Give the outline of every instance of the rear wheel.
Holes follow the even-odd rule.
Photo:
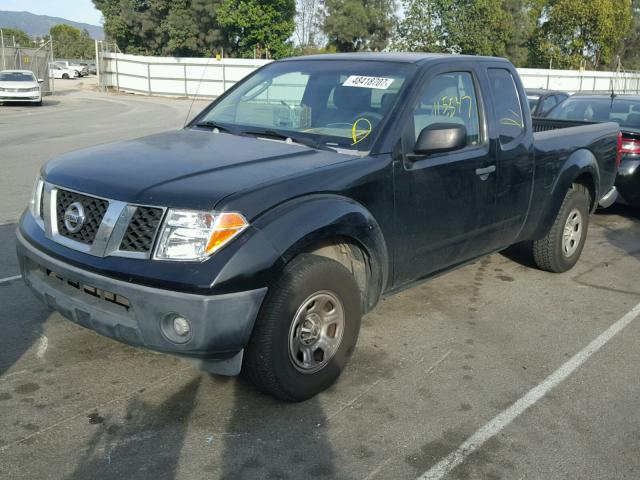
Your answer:
[[[245,353],[243,363],[243,375],[260,390],[283,400],[300,401],[307,399],[326,389],[336,381],[355,347],[359,333],[361,314],[360,292],[352,274],[338,262],[319,256],[304,254],[296,258],[287,266],[278,280],[269,290]]]
[[[567,193],[551,228],[545,237],[533,242],[533,255],[536,265],[543,270],[560,273],[570,270],[578,261],[585,243],[588,229],[589,218],[590,195],[587,188],[579,184],[574,184]]]

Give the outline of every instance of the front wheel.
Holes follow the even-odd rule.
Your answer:
[[[275,284],[271,287],[262,307],[244,356],[242,374],[262,392],[287,401],[303,401],[326,389],[336,381],[355,348],[359,332],[361,316],[360,292],[352,274],[338,262],[319,256],[303,254],[291,261]]]
[[[554,222],[546,236],[533,242],[533,256],[536,264],[540,269],[559,273],[567,271],[577,263],[585,244],[589,222],[590,195],[587,188],[579,184],[574,184],[566,195]]]

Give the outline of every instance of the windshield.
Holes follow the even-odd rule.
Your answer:
[[[238,134],[257,134],[262,132],[274,137],[283,137],[321,147],[343,148],[367,151],[376,137],[377,128],[396,102],[400,90],[414,69],[414,65],[388,62],[354,61],[301,60],[271,63],[244,82],[226,97],[214,104],[212,108],[195,122],[200,125],[208,123]]]
[[[604,122],[611,121],[616,122],[622,127],[630,128],[636,130],[640,130],[640,99],[635,100],[617,97],[613,99],[604,96],[600,98],[587,98],[574,97],[566,100],[553,109],[547,116],[547,118],[584,121]]]
[[[539,98],[539,96],[535,96],[529,95],[527,98],[530,110],[533,111],[534,111],[537,105]]]
[[[0,81],[15,82],[34,82],[35,78],[32,73],[22,72],[0,72]]]

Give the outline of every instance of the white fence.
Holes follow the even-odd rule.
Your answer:
[[[157,57],[128,55],[120,53],[103,53],[100,72],[102,86],[114,88],[122,91],[152,95],[190,97],[198,96],[211,98],[217,97],[242,78],[259,67],[269,62],[269,60],[234,59]],[[552,70],[520,68],[518,71],[526,88],[539,88],[561,90],[573,93],[580,91],[609,91],[613,88],[618,93],[640,93],[640,72],[622,73],[593,71]]]
[[[102,86],[124,91],[152,95],[191,97],[195,96],[210,97],[217,97],[238,81],[269,61],[265,60],[235,59],[217,59],[136,56],[118,53],[105,53],[102,58],[100,73]]]
[[[558,70],[537,69],[519,68],[518,71],[525,88],[537,88],[566,91],[572,93],[583,91],[609,91],[613,90],[617,93],[640,93],[640,72],[619,72]]]

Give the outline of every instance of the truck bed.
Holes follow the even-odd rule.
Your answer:
[[[599,122],[585,121],[565,120],[555,119],[551,119],[540,117],[532,117],[533,129],[534,133],[544,132],[554,130],[563,129],[567,128],[594,124]]]
[[[549,209],[549,204],[557,179],[561,177],[561,171],[571,156],[580,156],[585,164],[593,156],[597,165],[593,174],[596,184],[594,188],[596,197],[594,205],[613,186],[617,169],[616,160],[616,140],[620,126],[614,122],[600,123],[596,122],[548,119],[533,117],[535,157],[535,170],[536,186],[531,202],[529,226],[537,224]]]

